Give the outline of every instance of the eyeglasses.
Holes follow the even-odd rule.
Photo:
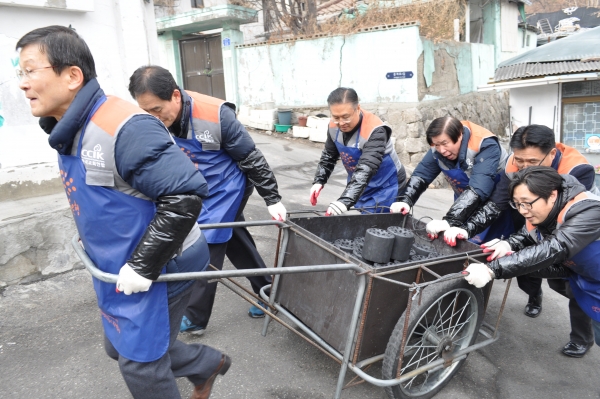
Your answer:
[[[544,161],[550,153],[552,151],[549,151],[549,152],[545,154],[541,161],[537,162],[537,160],[517,160],[513,155],[513,158],[512,163],[518,166],[519,167],[524,167],[525,165],[532,166],[540,166]]]
[[[340,119],[336,117],[331,117],[330,120],[336,125],[341,123],[346,124],[351,122],[352,118],[352,117],[356,111],[356,109],[348,119]]]
[[[18,69],[16,70],[16,74],[17,78],[21,81],[25,78],[29,79],[31,76],[31,74],[37,71],[50,68],[54,68],[55,67],[51,65],[49,66],[32,69],[24,69],[26,70]]]
[[[509,201],[509,205],[514,209],[518,210],[521,208],[524,210],[528,211],[532,209],[533,204],[541,198],[541,196],[530,202],[521,202]]]

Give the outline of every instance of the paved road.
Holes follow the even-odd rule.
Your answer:
[[[105,355],[101,343],[101,326],[90,277],[85,271],[79,270],[33,284],[9,287],[0,294],[0,398],[130,398],[116,364]],[[527,318],[521,313],[527,297],[516,288],[511,291],[501,324],[499,341],[470,355],[465,365],[436,399],[573,398],[599,398],[598,378],[600,367],[600,349],[595,347],[582,359],[571,359],[560,354],[559,349],[567,342],[569,333],[567,301],[545,287],[544,311],[538,319]],[[261,337],[262,320],[253,320],[246,315],[248,304],[224,287],[219,287],[213,315],[206,334],[199,338],[183,335],[182,340],[189,342],[200,341],[225,351],[233,358],[233,366],[225,377],[218,379],[211,398],[260,399],[315,399],[332,398],[339,369],[336,363],[277,323],[271,323],[267,337]],[[294,141],[254,134],[254,138],[275,171],[288,210],[308,208],[308,194],[320,149]],[[440,217],[452,201],[449,190],[428,190],[415,209],[416,215]],[[251,228],[259,248],[269,265],[273,264],[276,230],[268,228]],[[366,383],[344,390],[343,399],[385,399],[386,395],[382,389]],[[344,175],[339,165],[333,180],[321,193],[322,209],[341,192],[344,185]],[[246,210],[247,220],[269,219],[269,215],[261,198],[254,194]],[[487,314],[487,321],[495,321],[506,283],[500,281],[495,283]],[[191,385],[185,380],[179,380],[183,398],[191,394]],[[379,365],[372,368],[373,375],[380,375]]]

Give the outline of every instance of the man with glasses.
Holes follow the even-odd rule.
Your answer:
[[[391,139],[391,128],[375,115],[365,110],[361,109],[356,91],[351,88],[340,87],[331,92],[327,100],[331,115],[326,143],[319,162],[310,193],[310,203],[315,206],[319,195],[334,169],[336,163],[340,157],[348,175],[347,185],[340,197],[329,205],[326,215],[341,215],[353,206],[369,212],[387,212],[390,206],[403,191],[406,183],[406,175],[404,167],[399,160]]]
[[[226,374],[232,359],[213,348],[199,344],[185,344],[177,339],[180,321],[189,298],[193,281],[155,282],[161,274],[203,271],[208,267],[209,257],[207,241],[195,222],[209,191],[205,179],[174,144],[164,125],[130,102],[105,94],[97,81],[94,59],[86,43],[70,28],[59,26],[49,26],[31,31],[18,40],[20,88],[29,102],[33,116],[40,117],[40,124],[48,135],[49,145],[57,151],[61,177],[83,247],[99,269],[118,276],[116,284],[93,279],[104,332],[104,345],[107,355],[116,361],[133,398],[180,398],[176,377],[185,377],[195,385],[191,399],[208,399],[216,376]]]
[[[509,207],[510,201],[508,188],[511,180],[517,172],[532,166],[544,166],[551,167],[562,175],[568,174],[577,179],[589,192],[598,193],[594,183],[595,173],[593,166],[575,149],[564,144],[555,142],[554,133],[550,128],[540,125],[530,125],[518,128],[511,138],[510,145],[513,152],[507,163],[504,175],[487,203],[479,209],[461,228],[454,231],[447,231],[446,234],[458,234],[457,238],[474,236],[491,224],[500,213]],[[571,330],[570,342],[565,345],[562,351],[565,355],[573,357],[582,357],[593,342],[593,336],[590,319],[580,308],[570,293],[568,286],[563,280],[552,279],[547,281],[551,288],[570,299],[569,305],[571,324]],[[541,313],[543,296],[541,287],[542,279],[527,275],[519,275],[517,279],[519,287],[530,296],[524,311],[526,316],[537,318]],[[525,223],[525,219],[515,210],[513,217],[516,228],[520,228]],[[485,243],[486,251],[492,252],[495,246]]]

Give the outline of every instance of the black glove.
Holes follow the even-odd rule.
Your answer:
[[[130,258],[127,262],[136,273],[143,277],[153,280],[158,278],[163,267],[179,249],[187,236],[196,223],[202,207],[202,199],[195,195],[170,195],[157,198],[156,213]]]
[[[317,169],[313,180],[313,184],[326,184],[330,176],[333,171],[338,159],[339,159],[339,154],[334,154],[326,148],[322,152],[320,160],[317,166]]]
[[[422,193],[427,189],[428,185],[425,180],[419,177],[415,176],[411,176],[403,195],[399,196],[398,202],[404,202],[413,207],[419,198]]]
[[[455,201],[443,219],[447,221],[450,226],[458,227],[462,226],[476,209],[478,208],[481,201],[479,195],[468,186]]]
[[[259,194],[265,201],[268,207],[280,202],[282,197],[279,195],[277,182],[274,174],[261,151],[256,147],[246,158],[238,162],[238,166],[246,175],[248,179],[254,186]]]

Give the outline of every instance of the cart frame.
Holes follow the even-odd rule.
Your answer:
[[[264,300],[270,309],[264,309],[266,315],[261,335],[266,336],[269,323],[273,319],[319,349],[341,365],[334,396],[335,399],[341,398],[346,371],[350,370],[363,380],[379,387],[388,387],[397,385],[427,371],[433,371],[448,367],[452,364],[466,358],[469,353],[497,341],[499,337],[498,328],[510,287],[509,279],[495,326],[483,322],[478,332],[485,340],[467,347],[396,378],[387,380],[376,378],[366,373],[364,368],[384,358],[382,354],[357,362],[351,361],[351,355],[358,338],[361,315],[368,277],[379,279],[406,287],[410,293],[406,311],[405,332],[408,327],[408,321],[412,302],[420,298],[421,290],[429,285],[453,279],[463,278],[465,274],[459,273],[440,276],[424,265],[411,266],[390,271],[366,270],[352,261],[321,244],[290,223],[270,220],[266,221],[236,222],[200,225],[201,230],[221,228],[269,226],[279,227],[279,233],[275,257],[275,267],[263,269],[212,271],[164,274],[158,278],[156,282],[169,282],[185,280],[216,280],[253,305],[259,306],[257,300]],[[281,275],[290,274],[353,270],[359,282],[350,323],[347,330],[343,354],[328,344],[300,320],[275,301]],[[305,266],[289,266],[283,267],[290,231],[308,240],[346,263]],[[116,283],[118,275],[104,272],[97,268],[80,243],[79,234],[72,238],[72,246],[86,268],[95,279],[110,283]],[[237,277],[263,276],[270,275],[274,276],[273,283],[262,288],[259,297],[230,278]],[[383,276],[418,268],[417,281],[423,272],[435,277],[434,281],[408,284],[390,279]],[[308,337],[300,333],[283,320],[276,316],[274,310],[286,316],[292,324],[302,330]],[[427,262],[427,265],[445,262],[445,260]],[[265,294],[266,289],[270,289],[270,295]],[[308,213],[300,211],[290,213]],[[350,382],[348,386],[355,385]]]

